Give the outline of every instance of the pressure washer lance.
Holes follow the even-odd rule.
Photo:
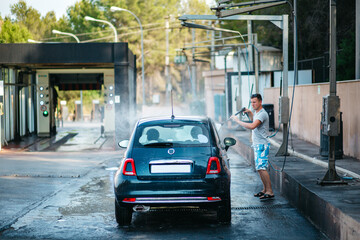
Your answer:
[[[247,107],[243,107],[241,110],[236,113],[235,112],[235,116],[241,113],[245,112],[246,108]]]
[[[234,114],[236,116],[240,114],[240,113],[243,114],[245,112],[246,108],[247,107],[243,107],[242,109]],[[221,126],[218,131],[220,132],[221,128],[225,125],[224,124],[230,120],[232,119],[228,118],[227,120],[222,123],[221,122]],[[248,117],[247,113],[246,114]]]

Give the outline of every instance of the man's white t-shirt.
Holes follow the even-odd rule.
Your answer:
[[[256,111],[253,112],[253,121],[257,120],[256,119],[260,120],[261,124],[256,128],[253,130],[252,131],[252,141],[254,146],[258,145],[259,144],[267,144],[268,142],[267,135],[268,137],[269,125],[269,118],[268,114],[263,107],[259,112],[256,113]]]

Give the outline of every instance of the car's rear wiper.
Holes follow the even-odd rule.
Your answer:
[[[158,142],[154,143],[151,143],[143,145],[146,147],[155,146],[157,146],[162,147],[160,146],[168,147],[172,147],[173,145],[173,143],[171,142]]]

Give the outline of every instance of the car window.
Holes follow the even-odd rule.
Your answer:
[[[212,129],[214,133],[216,141],[221,146],[223,147],[223,144],[222,144],[220,136],[219,136],[217,128],[214,126],[216,126],[213,121],[211,121],[212,127]]]
[[[145,146],[149,145],[154,146],[161,146],[161,143],[166,143],[178,146],[192,145],[197,146],[209,146],[210,142],[209,137],[209,133],[208,129],[205,124],[190,123],[188,124],[176,124],[173,123],[169,124],[164,124],[150,125],[142,126],[138,127],[137,132],[135,138],[135,146]]]

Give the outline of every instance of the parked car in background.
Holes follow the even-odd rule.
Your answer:
[[[231,222],[231,203],[230,186],[231,176],[229,166],[229,161],[226,150],[237,142],[232,138],[225,138],[222,143],[218,134],[213,121],[205,117],[161,117],[155,118],[140,119],[137,123],[130,139],[120,142],[119,146],[127,149],[114,178],[115,202],[115,216],[119,225],[130,225],[133,211],[147,211],[154,208],[175,207],[182,208],[191,206],[202,209],[217,210],[217,217],[220,222]]]

